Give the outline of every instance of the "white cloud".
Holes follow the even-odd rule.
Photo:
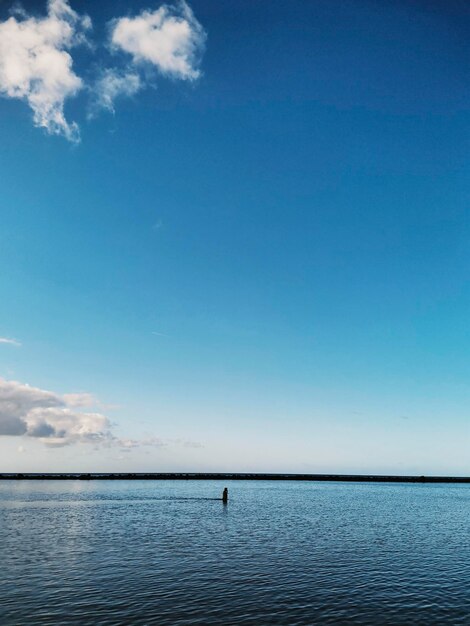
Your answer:
[[[32,108],[34,125],[45,129],[50,134],[61,135],[73,142],[80,141],[79,125],[66,119],[64,111],[65,102],[86,87],[91,101],[91,118],[98,108],[114,112],[114,103],[118,97],[130,97],[142,89],[151,77],[150,67],[169,78],[193,81],[200,76],[199,66],[206,37],[205,32],[190,8],[183,0],[174,6],[164,4],[156,10],[145,10],[135,17],[123,17],[110,21],[111,49],[129,55],[121,67],[106,68],[87,83],[74,71],[71,50],[78,45],[87,42],[87,34],[92,25],[89,16],[79,14],[70,7],[68,0],[48,0],[46,17],[33,17],[23,10],[18,10],[0,24],[0,96],[24,100]]]
[[[4,344],[16,346],[18,347],[22,344],[18,341],[14,339],[4,337],[0,337],[0,344]]]
[[[75,412],[68,408],[62,407],[51,407],[49,408],[37,408],[30,410],[25,419],[27,426],[26,435],[38,438],[48,445],[53,446],[62,446],[74,443],[110,443],[115,439],[110,430],[110,420],[105,416],[98,413],[87,413]]]
[[[199,77],[200,73],[198,67],[206,36],[202,27],[195,17],[189,6],[185,2],[181,2],[175,8],[165,4],[155,11],[145,10],[135,17],[126,17],[115,20],[112,25],[111,40],[112,45],[115,50],[121,50],[130,54],[134,64],[149,64],[155,67],[161,73],[167,76],[180,79],[193,80]]]
[[[77,442],[88,443],[106,443],[113,442],[115,438],[111,431],[111,425],[109,419],[103,414],[79,412],[72,410],[65,400],[67,396],[63,397],[55,393],[37,388],[15,381],[0,380],[0,435],[21,436],[34,437],[49,445],[66,445]]]
[[[67,121],[64,114],[64,104],[66,99],[75,95],[83,86],[82,79],[72,70],[72,57],[67,50],[85,41],[85,33],[92,26],[89,16],[80,16],[71,8],[66,0],[49,0],[47,17],[41,18],[29,17],[23,11],[0,23],[0,93],[7,97],[25,100],[32,109],[34,122],[36,126],[45,128],[48,133],[62,135],[71,141],[79,141],[79,130],[76,123]]]
[[[142,439],[120,438],[113,433],[112,424],[108,417],[98,412],[75,410],[100,404],[96,397],[88,393],[73,393],[61,395],[25,384],[0,378],[0,436],[13,436],[34,438],[51,447],[60,447],[78,443],[86,443],[118,448],[123,452],[129,452],[138,448],[147,447],[157,448],[166,445],[166,442],[156,437],[148,436]]]
[[[59,396],[53,393],[25,385],[15,381],[7,381],[0,378],[0,435],[10,435],[15,436],[27,434],[28,429],[28,425],[27,421],[29,413],[34,409],[42,409],[54,407],[62,407],[64,403]]]
[[[116,98],[124,96],[129,97],[138,92],[142,86],[141,80],[138,74],[132,71],[121,71],[114,69],[106,69],[95,83],[94,92],[95,106],[99,108],[103,108],[114,113],[114,103]]]

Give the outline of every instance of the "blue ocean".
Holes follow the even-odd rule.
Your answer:
[[[62,625],[85,626],[246,625],[310,625],[316,624],[413,625],[470,624],[470,485],[240,481],[32,481],[0,481],[0,626]],[[227,505],[220,500],[224,486],[230,491]]]

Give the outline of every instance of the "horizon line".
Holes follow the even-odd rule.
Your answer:
[[[464,476],[412,475],[353,474],[326,474],[292,473],[235,472],[0,472],[0,480],[151,480],[253,480],[331,482],[388,482],[419,483],[470,483],[470,477]]]

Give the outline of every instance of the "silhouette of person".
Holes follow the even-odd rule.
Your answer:
[[[224,488],[222,498],[223,503],[226,504],[228,501],[228,489],[226,488]]]

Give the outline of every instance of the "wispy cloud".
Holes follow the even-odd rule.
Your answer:
[[[21,342],[11,338],[1,337],[0,338],[0,344],[4,344],[16,346],[17,347],[21,346]]]
[[[79,407],[89,407],[96,406],[100,404],[97,398],[93,394],[85,392],[81,392],[77,393],[73,393],[63,394],[62,398],[68,406]]]
[[[159,438],[153,437],[148,437],[143,439],[119,439],[119,445],[121,452],[129,452],[135,448],[148,447],[165,447],[169,443]]]
[[[64,114],[64,106],[65,100],[76,94],[83,86],[82,79],[72,70],[72,58],[69,52],[71,48],[85,41],[87,32],[92,26],[89,16],[80,16],[71,8],[66,0],[49,0],[47,7],[47,16],[43,18],[29,17],[23,10],[0,24],[0,91],[4,96],[25,100],[33,111],[33,119],[36,126],[45,128],[48,133],[62,135],[71,141],[79,141],[79,130],[76,123],[67,121]]]
[[[115,113],[115,101],[120,97],[129,97],[134,95],[143,87],[141,79],[137,73],[129,70],[105,69],[98,78],[92,90],[93,96],[93,102],[92,107],[95,112],[98,109],[105,109],[111,112]]]

